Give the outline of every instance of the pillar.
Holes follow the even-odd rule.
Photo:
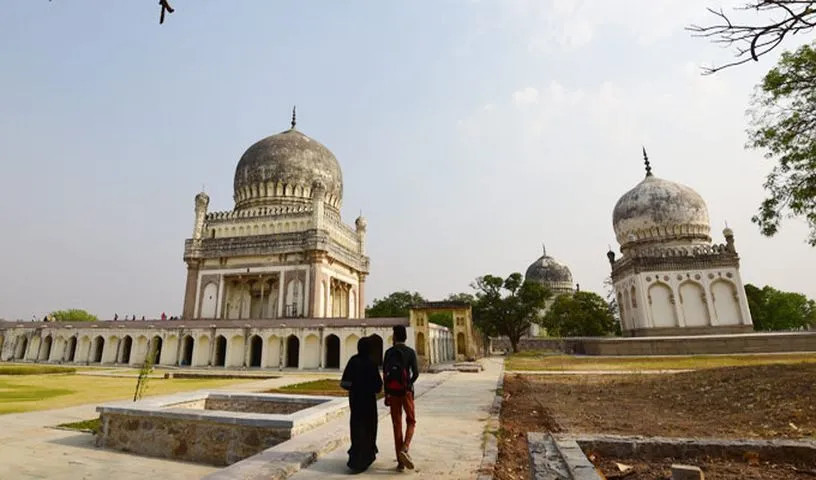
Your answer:
[[[282,270],[279,275],[280,275],[279,287],[278,304],[278,310],[277,314],[278,318],[283,318],[284,314],[285,294],[285,271]]]
[[[365,318],[365,281],[366,275],[361,273],[358,276],[357,299],[358,306],[357,307],[357,318]]]
[[[199,262],[195,260],[190,260],[188,263],[187,276],[182,317],[185,319],[190,319],[194,318],[195,312],[195,305],[197,285],[199,270]]]

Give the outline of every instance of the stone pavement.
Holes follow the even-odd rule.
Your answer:
[[[494,399],[498,378],[501,373],[502,359],[496,357],[483,359],[484,371],[477,373],[456,373],[446,381],[416,400],[417,427],[410,453],[416,466],[415,471],[396,472],[396,463],[390,418],[386,413],[380,417],[377,443],[380,451],[377,459],[370,469],[357,477],[446,479],[473,479],[477,477],[483,454],[483,436],[491,405]],[[347,479],[349,473],[346,467],[348,442],[344,442],[342,446],[290,478],[294,480],[327,479]]]
[[[138,456],[94,447],[94,438],[91,434],[47,428],[58,424],[91,419],[99,415],[95,411],[97,404],[88,404],[69,408],[14,414],[0,415],[0,480],[49,479],[107,479],[114,478],[118,480],[154,478],[197,479],[209,473],[217,471],[216,467]],[[321,378],[337,377],[337,374],[324,372],[319,374],[285,375],[280,378],[245,383],[211,390],[252,391]]]

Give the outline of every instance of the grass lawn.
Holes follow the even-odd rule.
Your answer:
[[[341,396],[346,396],[348,392],[340,387],[340,379],[320,379],[316,380],[289,385],[280,388],[265,391],[265,393],[276,393],[293,394],[314,395]]]
[[[40,365],[0,365],[0,375],[24,375],[43,374],[66,373],[74,373],[77,369],[70,367]]]
[[[505,370],[559,370],[563,371],[578,370],[649,370],[672,369],[696,369],[754,365],[783,364],[805,362],[816,362],[816,353],[802,353],[763,355],[716,355],[649,357],[602,357],[562,355],[544,351],[527,351],[507,356],[505,363]]]
[[[85,432],[89,431],[94,433],[92,434],[97,434],[101,429],[101,418],[94,418],[94,419],[75,422],[61,424],[57,426],[70,429]]]
[[[132,398],[136,383],[136,378],[97,377],[71,374],[50,374],[46,375],[28,375],[0,376],[0,414],[59,408],[89,403],[95,403]],[[214,388],[239,383],[246,383],[247,379],[149,379],[145,395],[158,395],[207,388]]]

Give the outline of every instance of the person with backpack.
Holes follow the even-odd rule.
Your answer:
[[[383,363],[383,368],[385,399],[385,404],[390,407],[390,411],[393,428],[396,454],[398,463],[397,470],[402,472],[405,468],[413,469],[414,465],[409,450],[416,424],[414,398],[414,384],[419,376],[416,352],[405,344],[407,337],[406,327],[401,325],[393,326],[393,337],[394,345],[385,352]],[[406,429],[403,437],[402,418],[403,410],[406,417]]]

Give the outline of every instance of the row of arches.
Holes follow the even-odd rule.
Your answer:
[[[310,222],[309,218],[304,220],[296,220],[276,222],[261,223],[252,225],[240,226],[216,227],[209,229],[209,237],[214,238],[235,237],[257,235],[298,232],[308,229]]]
[[[740,325],[743,319],[738,291],[733,283],[719,278],[708,285],[708,290],[700,283],[689,279],[674,286],[658,280],[647,287],[644,305],[639,305],[637,291],[634,285],[618,291],[617,297],[624,329],[630,329],[648,327],[663,328],[680,327],[703,327],[715,325]],[[646,319],[651,319],[651,325]]]

